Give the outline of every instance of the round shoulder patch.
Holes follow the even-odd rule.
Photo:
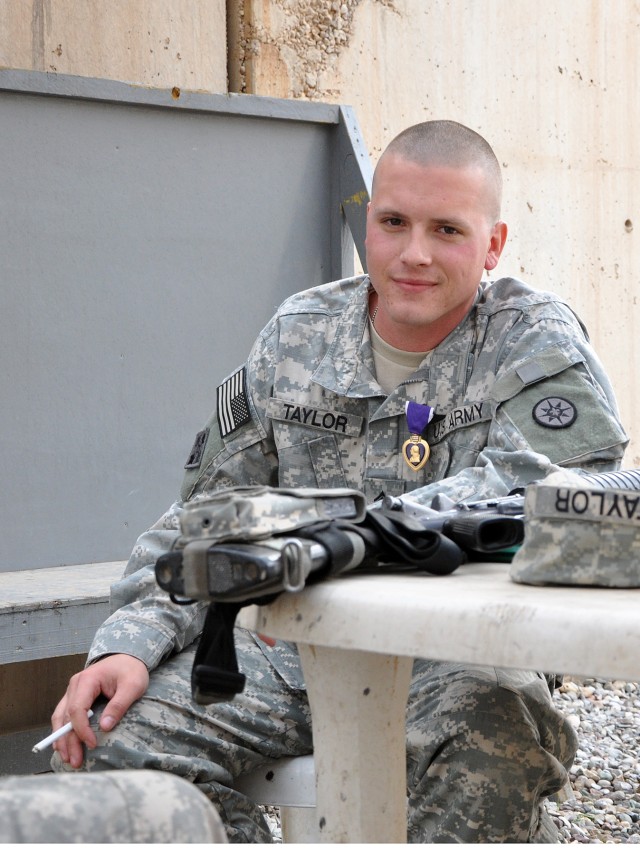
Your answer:
[[[534,419],[540,426],[551,428],[564,428],[568,427],[574,423],[577,417],[577,409],[569,400],[559,397],[546,397],[539,401],[534,407],[532,413]]]

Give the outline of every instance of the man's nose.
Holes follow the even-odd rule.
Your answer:
[[[423,266],[432,264],[432,252],[430,240],[421,229],[412,229],[407,233],[401,256],[401,260],[406,264],[416,266]]]

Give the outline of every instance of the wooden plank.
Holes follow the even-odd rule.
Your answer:
[[[33,755],[31,747],[51,732],[50,718],[55,706],[64,693],[70,677],[84,666],[86,652],[81,655],[68,656],[45,660],[0,665],[0,775],[19,774],[31,774],[50,771],[51,750]]]
[[[3,629],[0,639],[0,663],[22,662],[87,652],[97,628],[109,614],[109,586],[121,576],[126,562],[102,563],[18,571],[0,574],[0,613]]]
[[[21,662],[68,655],[87,651],[98,626],[105,620],[109,613],[108,594],[98,601],[39,608],[34,610],[10,612],[2,617],[3,631],[0,640],[0,663]]]
[[[8,663],[0,665],[0,733],[4,734],[36,727],[49,727],[52,711],[66,690],[70,677],[84,667],[87,650],[80,654],[25,662]]]
[[[63,566],[6,572],[0,574],[0,613],[58,607],[72,601],[77,604],[84,602],[94,602],[108,597],[110,585],[122,576],[125,565],[123,561]]]

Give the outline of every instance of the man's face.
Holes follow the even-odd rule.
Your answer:
[[[484,269],[491,270],[497,265],[506,237],[506,225],[491,221],[495,200],[482,169],[418,164],[390,153],[381,160],[377,168],[371,202],[368,208],[366,245],[368,273],[378,297],[378,310],[375,323],[376,329],[388,343],[400,349],[418,351],[431,349],[446,337],[464,317],[472,306]]]

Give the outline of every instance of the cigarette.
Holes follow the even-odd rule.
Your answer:
[[[59,738],[72,731],[73,727],[72,723],[69,722],[52,733],[50,735],[33,746],[32,751],[34,753],[38,753],[54,743]],[[89,710],[87,713],[88,719],[93,715],[93,711]]]

